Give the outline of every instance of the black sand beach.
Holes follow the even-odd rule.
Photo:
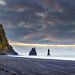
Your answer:
[[[0,75],[75,75],[75,61],[59,60],[45,59],[41,59],[27,58],[14,57],[4,56],[0,56]]]

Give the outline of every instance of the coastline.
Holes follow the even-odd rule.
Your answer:
[[[34,58],[36,59],[32,58],[28,58],[16,57],[12,57],[4,55],[1,55],[0,58],[0,75],[75,75],[75,61],[64,60],[60,60],[48,59],[38,59]]]

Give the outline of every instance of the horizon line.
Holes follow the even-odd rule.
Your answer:
[[[75,47],[75,44],[39,44],[33,43],[29,43],[17,42],[10,42],[9,41],[10,45],[17,46],[32,46],[45,47]]]

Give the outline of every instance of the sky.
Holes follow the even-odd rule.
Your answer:
[[[35,46],[42,46],[44,45],[48,47],[52,45],[56,47],[60,45],[61,48],[62,45],[66,46],[68,45],[73,46],[75,43],[75,0],[0,0],[0,23],[3,24],[8,39],[11,44],[17,47],[16,45],[23,46],[27,46],[31,48],[30,46],[32,46],[33,47],[35,43]]]

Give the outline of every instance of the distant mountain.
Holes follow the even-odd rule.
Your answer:
[[[10,46],[7,39],[6,34],[2,25],[1,23],[0,25],[0,55],[12,54],[13,55],[18,55],[18,53],[17,53],[13,50],[12,46]]]

